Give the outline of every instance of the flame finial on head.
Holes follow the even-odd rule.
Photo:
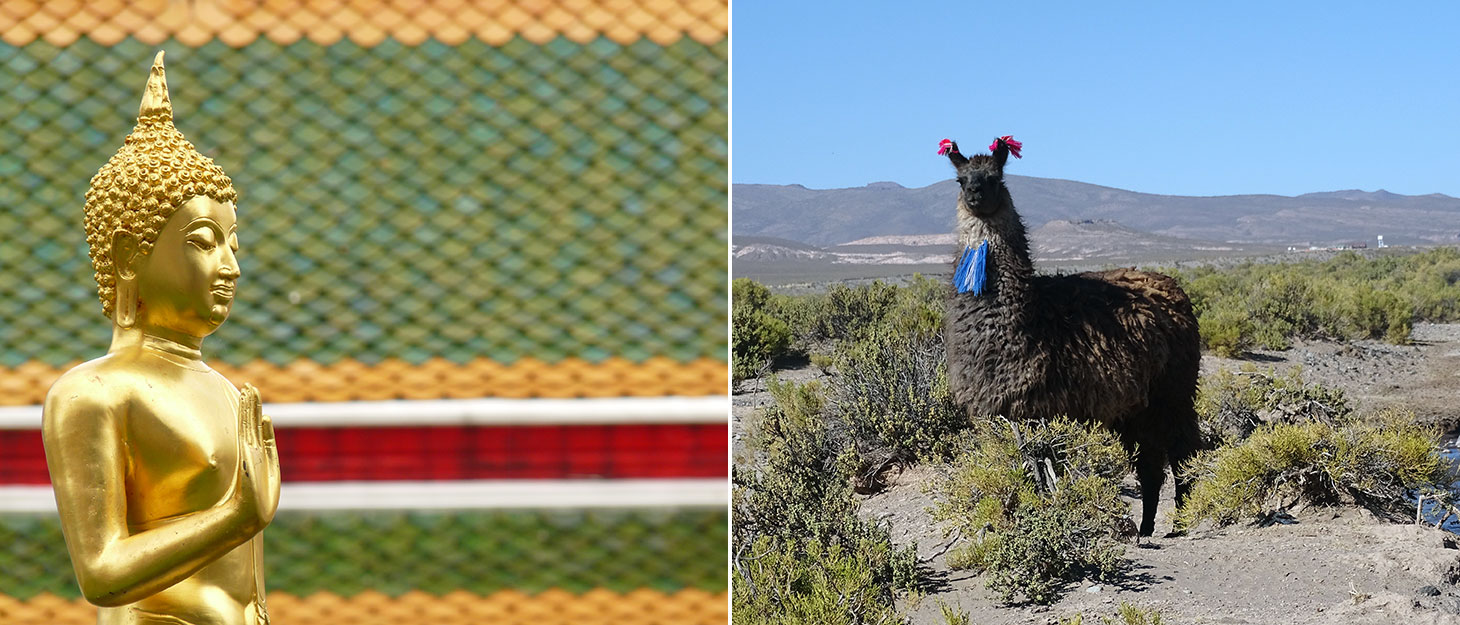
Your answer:
[[[164,52],[160,50],[155,57],[144,92],[139,111],[139,120],[150,117],[158,117],[171,120],[172,112],[163,61]]]

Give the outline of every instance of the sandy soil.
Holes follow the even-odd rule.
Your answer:
[[[1456,536],[1433,528],[1385,523],[1357,510],[1313,509],[1298,511],[1291,523],[1199,530],[1186,537],[1148,539],[1127,548],[1128,574],[1119,583],[1099,585],[1088,582],[1071,584],[1062,598],[1049,607],[998,606],[979,577],[947,569],[941,554],[949,544],[927,511],[933,503],[924,486],[937,477],[937,467],[920,467],[904,472],[890,489],[863,500],[862,515],[887,523],[897,544],[915,544],[937,587],[922,596],[903,600],[901,605],[916,625],[943,624],[940,602],[967,612],[979,624],[1052,623],[1077,613],[1089,624],[1114,613],[1121,602],[1162,610],[1167,623],[1260,624],[1460,623],[1460,551]],[[1395,346],[1366,341],[1349,344],[1302,342],[1283,352],[1258,352],[1243,360],[1203,358],[1203,373],[1249,364],[1280,369],[1301,365],[1307,380],[1342,387],[1359,409],[1403,404],[1452,434],[1460,424],[1460,325],[1421,325],[1414,330],[1415,345]],[[737,425],[771,400],[760,380],[744,383],[733,398],[734,421]],[[1171,489],[1169,480],[1157,524],[1158,536],[1170,528]],[[820,371],[810,367],[779,374],[800,381],[824,377]],[[1134,477],[1127,479],[1127,495],[1137,493]],[[1139,502],[1128,496],[1134,515],[1139,513]],[[743,448],[737,431],[734,448]]]

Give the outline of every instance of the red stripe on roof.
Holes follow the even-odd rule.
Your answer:
[[[292,482],[411,480],[722,478],[727,477],[727,424],[616,424],[606,425],[358,427],[327,427],[281,428],[277,432],[284,481]],[[50,483],[39,430],[0,430],[0,484],[21,485]]]

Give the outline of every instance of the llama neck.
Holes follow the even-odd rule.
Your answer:
[[[1025,303],[1030,293],[1029,285],[1034,273],[1025,226],[1017,213],[1010,207],[989,218],[976,217],[970,210],[960,204],[958,211],[958,234],[959,253],[970,247],[976,248],[984,241],[989,241],[989,254],[987,264],[987,282],[992,288],[979,297],[993,298],[1003,303],[1016,305]]]

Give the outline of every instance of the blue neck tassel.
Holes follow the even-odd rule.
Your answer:
[[[975,251],[971,246],[966,247],[955,270],[954,285],[958,293],[964,293],[971,292],[975,295],[981,295],[985,287],[987,275],[987,260],[989,244],[985,239]]]

